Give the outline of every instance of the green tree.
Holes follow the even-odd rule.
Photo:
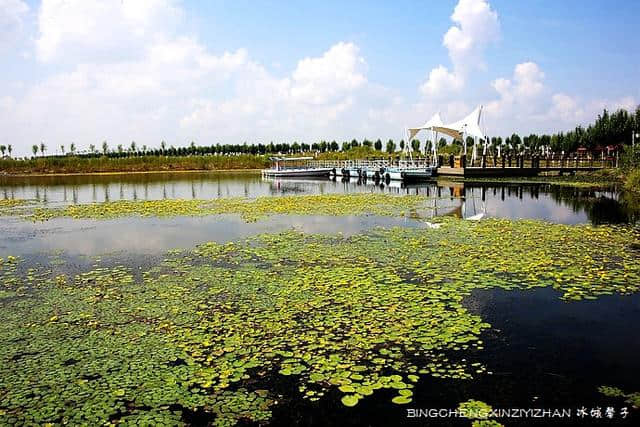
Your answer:
[[[377,139],[374,144],[374,146],[375,150],[380,151],[382,150],[382,141],[379,139]]]
[[[405,141],[402,139],[399,144],[400,148],[400,150],[404,150],[405,146]]]
[[[166,143],[163,139],[161,142],[161,149],[164,154],[164,152],[166,147]]]
[[[2,155],[3,157],[5,153],[7,147],[4,145],[0,145],[0,151]]]
[[[75,154],[76,148],[75,143],[72,142],[70,146],[70,150],[71,154]]]
[[[11,157],[12,151],[12,145],[10,144],[8,144],[7,149],[9,156],[10,157]]]
[[[91,154],[95,154],[96,150],[96,146],[94,144],[90,144],[89,147],[90,152]]]
[[[39,145],[35,144],[33,145],[32,146],[32,151],[35,157],[37,154],[38,150],[38,146]]]
[[[44,156],[44,154],[47,149],[46,144],[45,146],[44,142],[41,142],[40,147],[40,151],[42,156]]]
[[[130,145],[130,150],[131,152],[135,152],[136,150],[136,142],[134,141],[132,141]]]
[[[103,140],[102,146],[102,150],[104,155],[106,155],[108,151],[108,144],[106,140],[104,142]]]
[[[411,142],[411,147],[414,152],[419,152],[420,150],[420,141],[417,139],[413,139]]]
[[[123,152],[123,146],[122,144],[118,144],[117,149],[118,153],[122,154]]]
[[[61,152],[64,156],[65,152],[65,146],[62,144],[60,146]]]
[[[396,148],[395,143],[390,139],[387,143],[386,147],[386,151],[387,153],[391,153],[395,152]],[[402,145],[402,142],[401,143]]]

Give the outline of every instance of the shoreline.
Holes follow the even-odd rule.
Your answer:
[[[179,173],[201,173],[205,172],[210,173],[259,173],[262,169],[250,168],[252,169],[196,169],[174,170],[160,170],[138,171],[117,171],[95,172],[75,172],[59,173],[61,172],[45,173],[40,172],[34,173],[6,173],[0,174],[0,178],[12,177],[19,178],[31,177],[82,176],[101,176],[118,175],[141,174]]]

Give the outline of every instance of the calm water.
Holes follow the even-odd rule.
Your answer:
[[[470,310],[482,316],[493,328],[483,336],[485,348],[477,357],[494,371],[494,375],[484,375],[473,381],[461,381],[426,378],[418,384],[412,408],[452,408],[459,402],[472,398],[490,402],[496,407],[546,407],[569,408],[607,406],[622,407],[621,402],[603,397],[596,390],[599,385],[616,385],[631,391],[640,391],[640,370],[638,366],[640,339],[636,325],[640,319],[640,296],[611,296],[592,301],[564,303],[553,289],[510,292],[499,290],[476,292],[465,301]],[[374,192],[439,196],[433,215],[533,218],[568,224],[634,223],[640,219],[640,208],[616,189],[590,190],[541,184],[512,185],[437,181],[419,185],[378,185],[336,181],[265,181],[257,174],[179,173],[58,177],[0,178],[0,198],[35,199],[52,206],[119,200],[141,200],[171,198],[196,199],[338,193]],[[275,232],[292,228],[311,233],[359,233],[377,226],[422,227],[424,223],[416,219],[369,216],[275,216],[253,223],[246,223],[234,214],[208,217],[159,218],[126,218],[104,221],[58,219],[35,224],[12,217],[0,218],[0,256],[21,255],[29,262],[46,261],[54,252],[67,260],[63,268],[77,269],[90,268],[92,256],[100,255],[109,263],[121,263],[140,269],[157,262],[167,250],[180,247],[187,248],[208,241],[225,242],[264,232]],[[295,399],[288,405],[275,408],[273,425],[427,425],[431,420],[406,418],[406,408],[388,404],[392,391],[367,398],[353,410],[341,406],[338,392],[315,404]],[[619,418],[604,425],[638,425],[638,416],[634,414],[624,422]],[[285,382],[275,386],[284,394],[296,395],[295,385]],[[470,425],[469,421],[442,420],[438,425]],[[501,420],[507,425],[530,425],[533,421]],[[548,425],[550,420],[543,420],[537,425]]]

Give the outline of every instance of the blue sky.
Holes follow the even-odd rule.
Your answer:
[[[403,127],[423,122],[439,110],[446,121],[457,120],[481,103],[484,107],[483,126],[487,134],[500,134],[559,131],[590,122],[602,108],[634,108],[640,101],[639,2],[571,1],[489,1],[485,0],[364,2],[136,0],[47,0],[41,1],[0,0],[0,144],[12,143],[16,154],[26,154],[34,143],[44,141],[52,148],[73,141],[82,148],[106,140],[113,146],[136,140],[139,145],[155,146],[163,139],[177,146],[195,140],[202,144],[326,139],[401,138]]]

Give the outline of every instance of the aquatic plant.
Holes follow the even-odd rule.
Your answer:
[[[625,392],[619,388],[615,387],[607,386],[598,386],[598,391],[604,395],[610,397],[615,397],[624,398],[625,402],[631,405],[635,408],[640,408],[640,392],[635,392],[629,393]]]
[[[0,216],[12,215],[16,213],[16,209],[26,205],[28,201],[20,199],[0,199]]]
[[[59,217],[67,217],[81,219],[107,219],[133,215],[140,216],[195,216],[225,214],[239,214],[246,221],[255,221],[266,216],[278,214],[314,215],[363,215],[370,214],[390,216],[406,215],[431,209],[426,204],[431,198],[424,196],[396,196],[384,194],[328,194],[324,195],[301,195],[281,197],[260,197],[255,199],[241,198],[225,198],[210,200],[183,200],[179,199],[139,201],[117,201],[91,204],[71,205],[60,208],[37,207],[30,218],[35,221],[41,221]]]
[[[477,419],[483,420],[489,418],[489,415],[492,410],[491,406],[481,401],[470,399],[470,400],[463,402],[459,404],[458,410],[462,412],[466,418]]]
[[[5,256],[1,264],[0,312],[0,424],[188,423],[193,416],[225,426],[241,421],[263,422],[270,419],[273,406],[296,397],[314,401],[336,395],[348,409],[381,390],[393,391],[389,404],[406,405],[415,398],[415,384],[427,376],[463,380],[486,374],[488,369],[476,360],[484,345],[481,334],[491,326],[465,307],[462,300],[475,289],[522,289],[550,286],[565,300],[593,299],[604,295],[637,293],[640,282],[639,253],[628,244],[639,235],[630,227],[561,226],[538,221],[491,220],[476,222],[448,219],[437,229],[382,228],[354,236],[304,234],[293,231],[262,235],[224,244],[209,242],[191,250],[171,251],[164,261],[142,272],[121,266],[95,267],[88,271],[59,271],[60,266],[27,266],[20,258]],[[291,383],[299,395],[279,395],[275,384]],[[474,400],[464,407],[481,407]]]

